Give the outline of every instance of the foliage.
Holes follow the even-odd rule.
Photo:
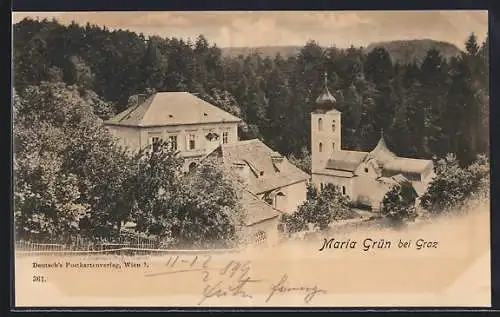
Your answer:
[[[389,192],[387,192],[382,201],[382,207],[380,211],[382,215],[397,223],[402,223],[413,220],[417,217],[415,202],[416,194],[411,182],[405,182],[401,184],[394,185]]]
[[[239,196],[232,182],[214,162],[206,161],[187,176],[181,172],[182,159],[162,145],[157,151],[141,151],[137,156],[137,165],[133,177],[128,181],[129,187],[128,195],[134,206],[130,218],[137,223],[136,230],[155,236],[165,245],[180,247],[198,247],[229,246],[237,240],[238,236],[237,230],[241,223],[241,208],[239,204]]]
[[[455,153],[461,163],[470,164],[478,153],[488,153],[489,109],[488,40],[479,45],[473,33],[466,41],[466,51],[461,54],[451,45],[426,40],[375,44],[365,49],[352,47],[345,49],[333,47],[325,48],[312,41],[302,47],[292,49],[296,53],[270,56],[249,51],[242,55],[227,55],[201,35],[193,41],[172,38],[148,37],[128,31],[112,31],[92,25],[80,26],[75,23],[65,27],[56,21],[26,19],[14,24],[14,84],[21,96],[25,88],[49,80],[61,80],[84,91],[93,91],[105,104],[95,102],[95,113],[104,119],[125,109],[129,96],[150,90],[161,91],[190,91],[243,119],[238,132],[244,138],[259,138],[284,155],[304,159],[303,148],[310,148],[309,126],[310,112],[324,83],[323,73],[328,72],[328,87],[337,99],[337,107],[342,113],[342,137],[343,149],[370,151],[378,140],[378,131],[383,128],[390,146],[399,155],[424,157],[430,159],[435,155],[442,158],[447,153]]]
[[[484,155],[479,155],[476,161],[467,167],[461,167],[455,156],[450,154],[437,162],[435,178],[431,182],[427,190],[421,198],[421,206],[428,211],[432,213],[439,213],[457,210],[464,201],[480,190],[489,190],[489,163],[488,158]]]
[[[115,145],[113,140],[102,127],[98,117],[93,112],[92,105],[80,95],[77,88],[60,83],[43,82],[40,86],[28,86],[22,97],[16,96],[14,103],[14,165],[16,194],[14,198],[15,221],[20,238],[53,239],[69,239],[78,231],[90,230],[97,236],[113,235],[124,216],[124,202],[121,192],[122,181],[126,176],[127,156]]]
[[[330,184],[324,187],[322,191],[318,193],[312,185],[309,186],[308,191],[309,193],[308,198],[303,204],[299,206],[298,210],[290,215],[284,213],[281,220],[288,232],[292,233],[302,231],[308,229],[310,225],[315,229],[320,230],[324,230],[328,228],[331,222],[345,219],[349,219],[353,217],[353,213],[349,207],[349,199],[341,194],[337,188]]]

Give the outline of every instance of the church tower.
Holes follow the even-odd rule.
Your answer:
[[[323,90],[316,100],[316,104],[311,114],[311,145],[312,167],[313,170],[323,167],[334,151],[341,151],[341,112],[335,109],[336,100],[329,91],[327,85],[327,74],[325,73]]]

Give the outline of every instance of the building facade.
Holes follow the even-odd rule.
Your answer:
[[[235,179],[243,194],[242,204],[247,216],[245,229],[248,239],[257,244],[272,245],[278,243],[280,235],[279,225],[280,215],[284,213],[294,213],[306,199],[307,184],[310,180],[310,175],[304,172],[289,162],[285,157],[269,148],[261,140],[253,139],[227,144],[223,144],[206,157],[218,160]]]
[[[327,184],[334,184],[342,194],[347,196],[354,201],[371,208],[376,211],[380,208],[381,202],[386,193],[396,184],[404,182],[410,182],[418,195],[423,195],[434,175],[434,168],[432,160],[399,157],[387,147],[382,133],[379,141],[375,148],[369,152],[342,150],[341,137],[341,112],[335,109],[336,99],[329,93],[325,79],[325,87],[316,101],[316,106],[311,115],[311,144],[312,166],[312,182],[320,190]]]
[[[238,124],[242,120],[187,92],[160,92],[148,97],[139,95],[135,98],[137,103],[104,123],[112,135],[116,137],[119,143],[131,151],[137,151],[164,142],[185,159],[185,170],[195,167],[199,160],[222,144],[230,144],[238,141]]]

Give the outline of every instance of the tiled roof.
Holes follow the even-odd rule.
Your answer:
[[[248,165],[254,175],[250,180],[248,184],[247,189],[256,194],[262,193],[291,184],[309,179],[310,175],[304,172],[289,162],[287,159],[271,149],[258,139],[252,139],[229,144],[221,145],[221,153],[224,163],[230,165],[236,163],[244,163]],[[273,157],[281,157],[281,162],[276,164],[273,163]]]
[[[242,189],[241,202],[244,207],[246,212],[246,216],[244,220],[245,225],[249,226],[266,220],[275,218],[282,213],[265,202],[261,200],[249,191]]]
[[[419,175],[432,168],[433,164],[431,160],[418,159],[399,157],[391,151],[388,148],[382,136],[376,146],[371,152],[349,151],[342,150],[340,151],[335,151],[325,165],[325,170],[336,170],[341,171],[354,172],[359,165],[363,162],[371,162],[373,167],[378,171],[381,171],[383,176],[391,176],[402,173],[406,176]]]
[[[131,107],[105,122],[105,124],[114,125],[139,126],[159,126],[189,124],[224,122],[238,122],[242,120],[217,107],[187,92],[160,92],[151,96],[142,103],[136,106]]]
[[[337,170],[353,172],[363,161],[367,157],[367,152],[353,151],[347,151],[341,150],[343,151],[334,151],[330,158],[327,162],[325,168],[328,169],[333,169]]]

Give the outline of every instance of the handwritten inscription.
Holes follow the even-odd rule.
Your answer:
[[[268,286],[264,284],[267,280],[252,278],[251,271],[251,261],[245,261],[231,260],[225,265],[218,268],[211,265],[211,257],[207,255],[202,258],[196,257],[191,260],[187,260],[176,256],[169,259],[166,264],[169,270],[155,273],[149,273],[145,275],[149,277],[155,276],[199,271],[202,285],[201,298],[196,305],[202,305],[212,298],[235,297],[252,299],[255,293],[252,290],[252,285],[258,284],[263,285],[260,289],[269,293],[265,301],[266,303],[276,296],[294,292],[302,292],[304,295],[304,303],[309,304],[317,295],[326,293],[326,290],[321,289],[316,286],[292,286],[286,273],[281,276],[277,283],[272,283]]]
[[[319,294],[325,294],[327,290],[320,289],[316,286],[310,287],[303,287],[305,286],[297,287],[292,287],[288,285],[288,275],[284,274],[281,278],[278,283],[272,285],[270,293],[266,299],[266,303],[270,301],[273,296],[278,293],[283,294],[294,292],[304,292],[304,301],[306,304],[310,303],[315,296]]]

